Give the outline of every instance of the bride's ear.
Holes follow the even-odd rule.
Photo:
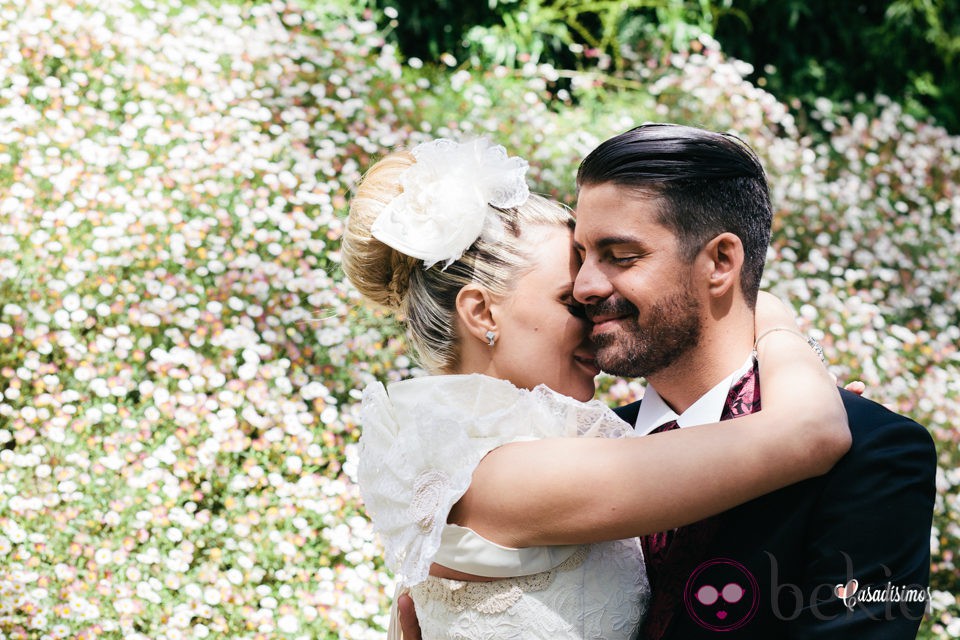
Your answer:
[[[456,309],[459,320],[467,333],[471,336],[483,342],[488,342],[487,332],[497,333],[497,328],[492,311],[492,297],[486,289],[476,284],[468,284],[459,291],[456,301]]]

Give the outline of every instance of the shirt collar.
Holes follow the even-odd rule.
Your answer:
[[[681,428],[685,427],[719,422],[730,389],[734,383],[744,376],[753,367],[754,359],[752,353],[743,365],[731,373],[698,399],[685,411],[679,415],[675,413],[651,385],[647,385],[639,410],[635,426],[636,434],[645,435],[664,423],[675,420]]]

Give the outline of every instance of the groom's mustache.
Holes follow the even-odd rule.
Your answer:
[[[612,317],[633,316],[639,315],[637,307],[628,300],[620,296],[612,296],[596,304],[588,304],[584,306],[584,310],[588,318],[592,320],[597,317],[606,318]]]

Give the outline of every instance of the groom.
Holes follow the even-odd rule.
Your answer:
[[[583,261],[573,292],[593,321],[598,365],[614,375],[647,378],[644,400],[621,408],[618,414],[643,434],[706,423],[760,410],[760,391],[755,372],[753,312],[768,246],[772,214],[764,171],[752,150],[736,137],[684,126],[651,124],[639,127],[604,142],[584,159],[579,169],[575,243]],[[914,638],[928,600],[930,526],[935,493],[936,454],[925,428],[866,399],[841,390],[853,437],[852,449],[828,474],[790,486],[699,523],[644,538],[644,548],[654,596],[641,636],[648,639],[746,638],[889,639]]]

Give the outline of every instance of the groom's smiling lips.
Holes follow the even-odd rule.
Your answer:
[[[597,333],[602,332],[605,328],[613,323],[623,319],[629,316],[629,314],[620,314],[616,315],[604,314],[599,314],[595,315],[588,312],[588,316],[593,324],[593,328],[592,333]]]
[[[619,296],[613,296],[593,305],[586,305],[585,310],[586,314],[593,324],[593,334],[599,333],[604,330],[605,326],[636,315],[637,309],[633,304]]]
[[[589,317],[595,326],[611,321],[618,320],[627,316],[624,314],[619,315],[593,315]]]

